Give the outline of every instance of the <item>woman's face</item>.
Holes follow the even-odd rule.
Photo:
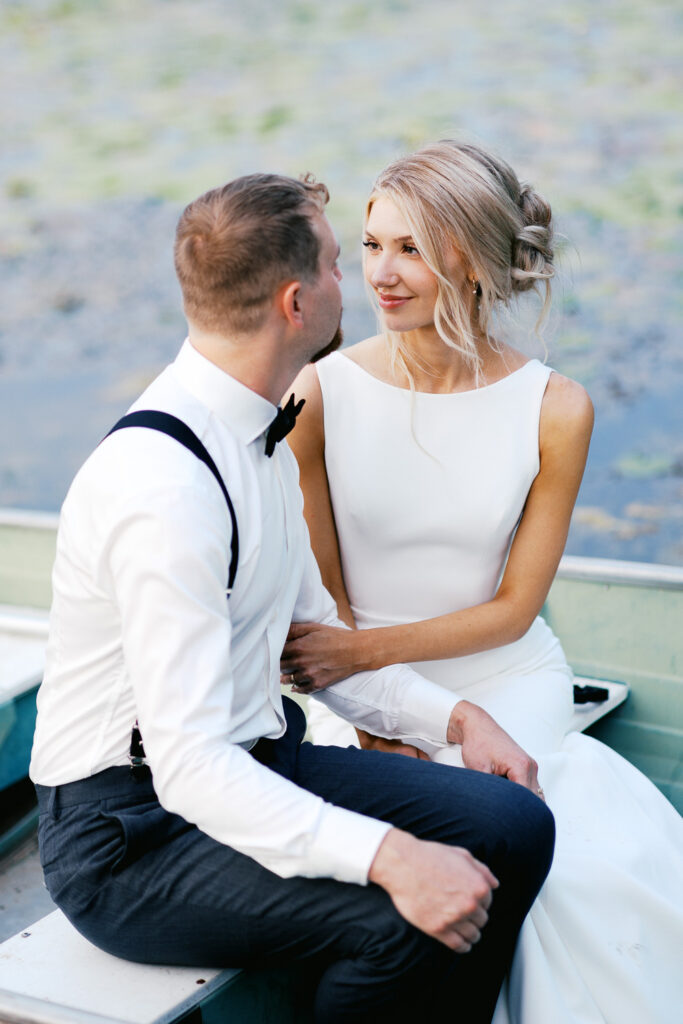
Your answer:
[[[393,331],[405,332],[433,326],[438,287],[436,277],[423,260],[414,243],[410,230],[398,208],[389,198],[381,195],[373,202],[366,224],[363,242],[365,248],[364,263],[365,278],[376,294],[386,328]],[[454,257],[455,263],[451,280],[459,286],[466,285],[466,275],[460,259]]]

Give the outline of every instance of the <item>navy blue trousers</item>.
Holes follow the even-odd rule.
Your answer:
[[[217,842],[159,804],[150,775],[138,782],[127,767],[107,769],[92,778],[54,788],[39,786],[41,860],[49,893],[77,929],[96,945],[120,957],[141,962],[201,966],[238,966],[264,968],[305,960],[319,977],[315,999],[315,1019],[322,1024],[369,1021],[435,1020],[448,1012],[448,1020],[479,1024],[490,1021],[500,986],[511,959],[517,933],[551,865],[555,823],[545,805],[526,789],[502,778],[391,754],[302,743],[305,722],[299,706],[286,699],[288,730],[280,740],[261,740],[253,752],[263,764],[330,802],[384,820],[422,838],[464,847],[489,866],[500,882],[481,941],[467,954],[456,955],[403,920],[383,888],[342,883],[331,879],[280,878],[247,856]]]

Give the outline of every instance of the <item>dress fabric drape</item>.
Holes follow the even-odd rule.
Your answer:
[[[572,676],[558,640],[540,617],[521,640],[480,654],[414,665],[425,676],[484,707],[539,763],[539,777],[557,824],[557,845],[552,871],[522,930],[507,984],[497,1004],[495,1024],[677,1024],[683,1003],[680,962],[683,945],[683,820],[653,785],[623,758],[590,737],[567,731],[572,711]],[[414,394],[378,380],[340,352],[317,364],[324,402],[325,457],[346,585],[358,628],[411,622],[478,604],[494,596],[530,486],[539,470],[539,418],[550,369],[534,359],[496,383],[460,394]],[[354,743],[356,734],[346,724],[317,709],[312,714],[312,733],[318,742]],[[422,744],[437,762],[462,764],[459,747],[441,750]]]

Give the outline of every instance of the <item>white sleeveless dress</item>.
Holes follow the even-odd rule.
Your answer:
[[[484,707],[539,763],[539,777],[557,824],[556,856],[549,877],[522,930],[509,979],[499,999],[493,1024],[682,1024],[683,1014],[683,820],[657,789],[628,762],[589,736],[566,732],[572,712],[572,679],[560,643],[540,617],[521,640],[477,655],[413,665],[423,675]],[[539,416],[550,369],[535,360],[492,385],[460,394],[414,394],[376,379],[340,352],[317,364],[324,404],[325,458],[348,596],[358,628],[411,622],[482,603],[494,596],[530,486],[539,469]],[[318,743],[357,743],[352,728],[324,709],[312,712],[313,737]],[[459,747],[431,752],[435,760],[461,765]]]

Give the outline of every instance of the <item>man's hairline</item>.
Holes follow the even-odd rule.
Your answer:
[[[275,287],[270,297],[264,305],[274,302],[277,295],[282,289],[296,283],[314,284],[319,280],[323,272],[322,262],[324,241],[320,234],[316,219],[319,223],[326,222],[336,243],[336,253],[332,264],[336,263],[341,252],[341,246],[326,214],[326,208],[329,201],[329,192],[323,192],[314,188],[308,188],[306,182],[301,178],[297,180],[306,188],[306,195],[302,197],[300,210],[307,219],[318,243],[317,263],[314,273],[310,275],[302,274],[297,277],[283,277]],[[201,330],[206,330],[197,318],[190,320],[185,309],[185,304],[183,300],[182,308],[189,327],[193,323]],[[238,332],[244,336],[248,336],[255,332]],[[188,204],[183,213],[193,204]]]

